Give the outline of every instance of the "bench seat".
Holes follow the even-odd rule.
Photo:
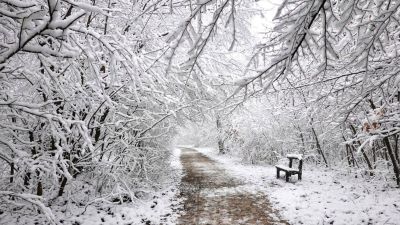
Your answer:
[[[281,170],[282,171],[285,172],[286,178],[286,182],[288,182],[290,178],[291,175],[293,175],[297,174],[298,176],[298,180],[301,180],[302,178],[302,163],[303,165],[302,155],[294,154],[288,154],[287,157],[289,160],[289,166],[279,165],[277,165],[275,166],[277,170],[277,178],[279,179]],[[293,160],[299,160],[299,167],[297,168],[292,168],[293,163]]]
[[[299,170],[294,168],[291,168],[286,166],[280,165],[276,165],[275,167],[285,171],[298,172],[299,172]]]

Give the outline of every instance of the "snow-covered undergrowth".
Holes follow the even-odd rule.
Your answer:
[[[297,176],[293,176],[290,182],[286,183],[283,179],[276,179],[276,171],[274,167],[270,166],[243,165],[239,159],[226,155],[218,155],[216,150],[212,148],[195,148],[199,151],[219,162],[229,173],[238,178],[244,180],[247,184],[248,188],[252,188],[265,191],[274,207],[280,211],[281,216],[291,224],[333,224],[337,225],[360,224],[381,224],[394,225],[400,223],[400,190],[395,187],[395,182],[367,178],[360,176],[355,177],[354,173],[347,172],[342,170],[313,168],[305,166],[303,170],[303,181],[297,181]]]
[[[89,200],[90,193],[94,191],[91,185],[85,181],[81,181],[77,184],[73,186],[68,186],[66,192],[68,195],[55,199],[49,207],[52,211],[55,217],[56,224],[79,225],[85,225],[110,224],[108,225],[127,224],[135,225],[144,224],[175,224],[178,217],[178,213],[181,201],[177,196],[179,193],[179,186],[182,174],[182,167],[179,160],[180,150],[174,149],[170,159],[170,168],[164,168],[170,171],[169,176],[164,178],[164,184],[162,188],[154,189],[145,189],[141,192],[136,192],[133,201],[120,204],[115,202],[110,202],[104,199],[97,198],[94,202]],[[47,218],[42,214],[33,215],[29,214],[23,215],[19,212],[15,214],[3,213],[0,214],[0,225],[16,224],[35,225],[39,224],[42,225],[48,224]]]

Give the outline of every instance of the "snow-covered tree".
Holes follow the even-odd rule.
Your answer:
[[[398,66],[399,44],[398,24],[400,13],[398,1],[356,1],[312,0],[297,1],[287,0],[282,2],[276,13],[273,28],[269,29],[265,37],[265,43],[260,45],[258,54],[253,57],[254,62],[264,61],[265,66],[255,63],[254,71],[237,82],[238,88],[234,95],[244,97],[264,94],[268,96],[278,93],[285,93],[293,96],[288,102],[293,102],[303,119],[308,121],[305,125],[297,124],[304,130],[300,133],[304,137],[310,133],[317,150],[321,156],[327,154],[351,157],[353,161],[361,155],[362,164],[372,173],[380,158],[389,162],[398,184],[400,180],[399,174],[398,141],[398,109],[399,73]],[[285,106],[288,98],[280,98],[280,105]],[[334,134],[334,139],[326,138],[327,133]],[[323,157],[326,164],[330,163],[328,157]]]

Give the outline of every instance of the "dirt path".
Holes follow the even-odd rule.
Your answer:
[[[259,192],[251,192],[245,188],[243,183],[228,175],[224,170],[217,166],[217,163],[206,156],[192,149],[184,148],[181,151],[181,162],[185,171],[185,175],[182,180],[181,189],[181,195],[185,198],[183,215],[181,216],[178,224],[186,225],[203,224],[225,224],[229,225],[242,224],[289,224],[278,218],[276,213],[271,207],[266,196]]]

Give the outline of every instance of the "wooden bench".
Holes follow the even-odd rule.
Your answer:
[[[301,180],[302,178],[302,166],[303,162],[302,157],[301,155],[293,154],[288,154],[287,157],[289,160],[289,167],[280,165],[277,165],[275,166],[277,170],[277,177],[279,180],[280,176],[280,171],[284,171],[285,173],[286,178],[286,182],[288,182],[291,175],[293,175],[297,174],[298,176],[298,180]],[[293,160],[299,160],[299,165],[298,169],[294,168],[292,168],[293,164]]]

